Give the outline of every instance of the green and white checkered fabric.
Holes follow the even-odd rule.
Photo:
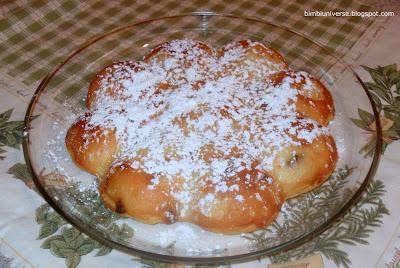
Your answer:
[[[3,7],[3,17],[0,21],[0,73],[6,73],[22,82],[35,88],[48,71],[63,59],[70,52],[92,36],[108,31],[116,27],[135,22],[140,20],[196,11],[211,11],[258,18],[294,29],[331,49],[340,55],[344,55],[356,42],[375,18],[347,17],[304,17],[304,11],[316,10],[321,11],[371,11],[370,7],[346,0],[338,2],[313,0],[281,1],[252,1],[248,0],[236,1],[227,3],[221,0],[213,1],[180,1],[176,0],[152,1],[96,1],[58,0],[56,1],[16,1],[9,3]],[[292,53],[297,55],[307,53],[307,44],[294,40],[288,40],[288,36],[283,33],[269,39],[274,47],[282,47],[290,45],[292,49],[288,56]],[[317,51],[307,57],[315,64],[327,64]],[[236,32],[245,31],[253,31],[256,36],[258,31],[263,29],[247,29],[239,24],[232,26]],[[77,90],[77,84],[75,88],[70,86],[65,94],[70,97]],[[69,71],[73,73],[79,66],[72,67]],[[161,25],[159,30],[163,30],[166,26]],[[98,57],[95,52],[91,57]]]

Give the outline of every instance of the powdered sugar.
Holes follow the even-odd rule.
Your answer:
[[[237,195],[235,196],[235,200],[236,200],[241,203],[245,202],[244,201],[244,197],[241,195]]]
[[[182,241],[189,240],[193,240],[193,241],[199,236],[195,234],[195,233],[190,227],[183,225],[177,225],[175,226],[177,227],[172,230],[167,230],[160,232],[160,234],[158,238],[159,240],[159,244],[161,247],[165,247],[177,241],[178,240]]]
[[[295,110],[295,102],[299,91],[290,85],[298,79],[286,77],[279,86],[275,86],[267,79],[269,75],[280,70],[284,67],[271,62],[254,66],[254,62],[246,60],[245,70],[239,73],[226,68],[226,64],[230,64],[243,56],[244,48],[235,48],[218,60],[213,51],[204,50],[191,40],[178,40],[169,43],[161,51],[168,55],[162,61],[155,55],[142,62],[114,65],[115,72],[107,73],[103,76],[88,118],[90,123],[88,127],[99,126],[103,129],[114,129],[120,147],[115,165],[127,160],[131,161],[131,166],[154,176],[148,188],[152,190],[163,179],[169,183],[171,194],[180,204],[179,208],[181,215],[185,215],[199,184],[212,183],[215,192],[239,191],[239,185],[228,186],[226,181],[236,176],[241,170],[255,168],[267,171],[272,169],[273,160],[277,152],[290,145],[300,145],[299,139],[309,142],[326,131],[311,119],[299,118]],[[210,194],[201,199],[199,206],[204,215],[208,215],[214,197]],[[111,94],[106,91],[118,84],[118,90]],[[237,202],[244,202],[244,196],[236,195]],[[179,187],[175,183],[178,178],[184,181]],[[257,167],[251,166],[257,162]],[[306,84],[311,82],[306,79]]]
[[[206,216],[211,216],[211,211],[213,203],[215,199],[215,197],[213,194],[209,193],[206,196],[199,200],[199,201],[198,205],[202,214]]]

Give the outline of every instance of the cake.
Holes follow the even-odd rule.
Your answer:
[[[210,231],[226,234],[235,234],[254,231],[265,227],[275,220],[285,200],[311,190],[323,183],[334,170],[338,157],[335,142],[327,127],[334,115],[333,100],[327,88],[316,78],[306,72],[290,69],[284,59],[278,52],[262,43],[249,40],[234,41],[216,50],[204,42],[185,39],[159,44],[139,61],[130,60],[113,63],[96,74],[88,89],[86,102],[87,110],[69,129],[66,136],[66,147],[74,163],[82,169],[98,177],[100,196],[105,205],[112,210],[148,224],[190,222]]]

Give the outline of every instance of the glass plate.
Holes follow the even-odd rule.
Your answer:
[[[302,35],[283,27],[255,19],[204,12],[196,13],[143,21],[122,27],[91,39],[70,54],[45,77],[32,99],[27,111],[25,121],[24,152],[26,161],[32,173],[36,186],[47,201],[54,209],[82,232],[106,245],[128,253],[166,261],[179,261],[195,263],[223,262],[248,259],[254,257],[271,254],[297,246],[306,241],[315,237],[341,218],[359,199],[371,180],[378,165],[381,143],[381,131],[379,120],[374,120],[378,144],[372,150],[373,157],[367,158],[358,152],[370,137],[352,123],[351,118],[358,118],[358,107],[376,116],[377,112],[365,87],[353,70],[343,61],[323,47]],[[234,40],[249,39],[263,42],[273,47],[283,55],[292,68],[307,71],[320,79],[332,93],[336,109],[335,118],[330,127],[338,145],[339,159],[335,173],[320,187],[313,191],[286,201],[276,222],[264,230],[240,235],[222,235],[205,231],[195,225],[184,223],[148,225],[115,214],[104,207],[99,199],[96,184],[96,178],[76,167],[67,154],[64,142],[65,133],[75,118],[85,110],[84,103],[88,86],[95,73],[112,62],[130,59],[139,59],[159,43],[181,38],[189,38],[204,41],[216,48]]]

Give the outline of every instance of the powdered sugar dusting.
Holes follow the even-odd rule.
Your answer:
[[[181,215],[185,215],[198,185],[212,184],[215,192],[239,191],[239,185],[227,186],[227,180],[235,178],[240,170],[256,168],[267,171],[272,169],[273,160],[277,152],[290,145],[300,145],[304,142],[309,142],[328,131],[311,119],[298,117],[294,105],[299,91],[291,85],[297,78],[286,77],[278,87],[269,81],[268,76],[282,69],[284,65],[266,61],[255,68],[251,60],[245,62],[244,66],[252,66],[239,74],[226,66],[241,58],[246,51],[242,48],[235,48],[218,59],[214,51],[205,49],[197,42],[190,40],[176,40],[165,45],[160,51],[165,54],[161,59],[157,54],[140,62],[113,65],[109,67],[115,71],[107,73],[102,77],[100,86],[96,93],[96,100],[91,107],[88,127],[99,126],[103,129],[115,130],[120,149],[114,166],[129,159],[131,166],[154,176],[148,189],[153,190],[162,178],[169,183],[171,193],[180,203],[179,207]],[[203,215],[209,215],[214,197],[211,193],[199,201],[198,205]],[[244,202],[244,197],[238,194],[235,198],[238,202]],[[108,90],[117,86],[117,90],[110,94]],[[305,88],[309,86],[310,81],[306,81]],[[177,179],[184,182],[177,185]]]
[[[178,225],[172,230],[167,230],[160,232],[160,234],[158,238],[159,245],[162,247],[166,247],[172,243],[176,242],[178,240],[182,241],[191,240],[195,240],[198,236],[190,227],[183,225]]]

